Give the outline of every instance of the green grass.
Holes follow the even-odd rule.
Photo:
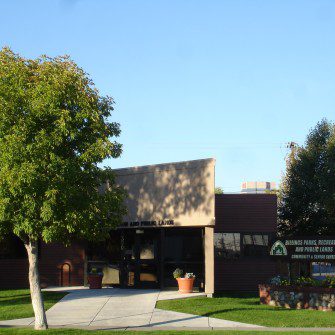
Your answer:
[[[278,327],[335,327],[335,312],[327,312],[308,310],[293,310],[275,307],[271,307],[266,305],[260,305],[259,298],[256,294],[248,294],[242,293],[238,295],[228,294],[213,298],[200,297],[184,299],[160,301],[157,302],[157,308],[217,318],[259,325]]]
[[[153,335],[157,334],[162,335],[284,335],[305,335],[312,334],[314,335],[335,334],[335,332],[303,332],[299,331],[295,332],[277,332],[269,331],[271,332],[257,331],[184,331],[180,330],[168,331],[133,331],[129,330],[125,331],[108,331],[104,330],[100,331],[87,330],[73,329],[50,329],[46,331],[35,331],[31,329],[23,328],[0,328],[0,334],[7,335],[34,335],[38,334],[57,335],[63,334],[72,335]]]
[[[0,290],[0,320],[7,320],[19,318],[32,317],[33,315],[33,310],[31,305],[30,292],[28,289],[22,289],[20,290]],[[46,310],[48,309],[61,299],[67,293],[61,292],[43,292],[44,302]]]
[[[335,313],[303,310],[289,310],[259,305],[259,301],[257,295],[244,294],[239,296],[227,295],[210,299],[201,297],[187,299],[160,301],[156,304],[158,308],[166,309],[183,312],[255,324],[278,327],[335,327]],[[45,332],[49,335],[59,335],[63,334],[76,335],[151,335],[159,334],[160,335],[231,335],[274,335],[287,334],[294,335],[311,334],[318,335],[326,333],[324,332],[310,332],[296,331],[292,332],[256,331],[185,331],[181,330],[165,331],[134,331],[130,330],[124,331],[99,331],[76,329],[50,329]],[[29,290],[0,290],[0,319],[3,320],[33,316],[33,312],[31,307]],[[0,334],[7,335],[34,335],[42,332],[28,328],[0,328]],[[63,297],[67,293],[57,292],[43,292],[46,309],[48,309]],[[335,334],[333,331],[328,331],[326,334]]]

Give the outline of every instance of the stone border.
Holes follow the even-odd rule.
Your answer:
[[[331,288],[313,287],[284,286],[279,286],[262,284],[259,287],[260,303],[280,307],[296,309],[307,309],[327,311],[335,311],[335,289]]]

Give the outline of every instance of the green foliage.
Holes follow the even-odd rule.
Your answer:
[[[312,278],[308,277],[303,277],[303,276],[295,279],[292,283],[294,285],[304,287],[315,287],[322,286],[321,283],[321,281],[318,281]]]
[[[103,272],[102,269],[99,269],[95,267],[94,267],[90,270],[89,274],[92,275],[99,275],[103,276]]]
[[[271,285],[282,286],[287,286],[291,284],[288,278],[284,277],[277,275],[279,276],[276,276],[270,279],[269,282]]]
[[[0,235],[13,232],[25,241],[42,239],[46,242],[58,241],[69,243],[73,237],[98,240],[107,236],[108,231],[119,223],[125,211],[123,203],[125,195],[123,190],[115,186],[111,169],[100,169],[97,164],[108,158],[121,155],[121,145],[112,139],[120,134],[119,124],[109,121],[113,107],[113,100],[109,97],[100,96],[89,76],[68,57],[51,58],[46,56],[33,60],[25,59],[6,48],[0,51]],[[101,185],[107,185],[103,190]]]
[[[224,192],[222,187],[215,187],[215,194],[223,194]]]
[[[335,278],[330,276],[328,276],[324,279],[322,280],[318,280],[310,277],[306,277],[302,276],[294,279],[291,282],[288,278],[284,277],[276,276],[269,281],[270,284],[278,286],[288,286],[311,287],[318,287],[331,288],[335,288]]]
[[[183,274],[183,270],[179,268],[178,268],[174,270],[173,275],[173,276],[175,279],[180,278],[181,278]]]
[[[285,278],[283,278],[280,283],[279,285],[286,286],[287,286],[291,285],[291,281],[290,283],[289,279]]]
[[[265,194],[274,194],[278,196],[279,192],[279,190],[277,189],[274,189],[270,190],[265,190]]]
[[[326,283],[327,287],[331,288],[335,288],[335,277],[329,276],[328,275],[324,281]]]
[[[279,220],[278,230],[281,235],[290,236],[299,234],[302,235],[330,235],[335,233],[335,125],[327,120],[322,120],[308,135],[304,146],[293,145],[287,160],[287,169],[286,174],[281,186],[278,208]]]

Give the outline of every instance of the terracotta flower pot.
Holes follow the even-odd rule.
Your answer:
[[[194,278],[177,278],[177,280],[179,288],[179,293],[192,293],[193,291]]]
[[[89,274],[88,277],[89,288],[92,289],[101,289],[102,287],[102,281],[103,275],[97,274]]]

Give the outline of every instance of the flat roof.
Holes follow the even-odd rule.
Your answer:
[[[207,158],[203,159],[184,161],[176,162],[164,163],[149,165],[129,167],[124,168],[114,169],[113,170],[118,176],[124,175],[142,173],[151,173],[163,171],[173,170],[190,169],[205,165],[211,164],[215,164],[215,158]]]

